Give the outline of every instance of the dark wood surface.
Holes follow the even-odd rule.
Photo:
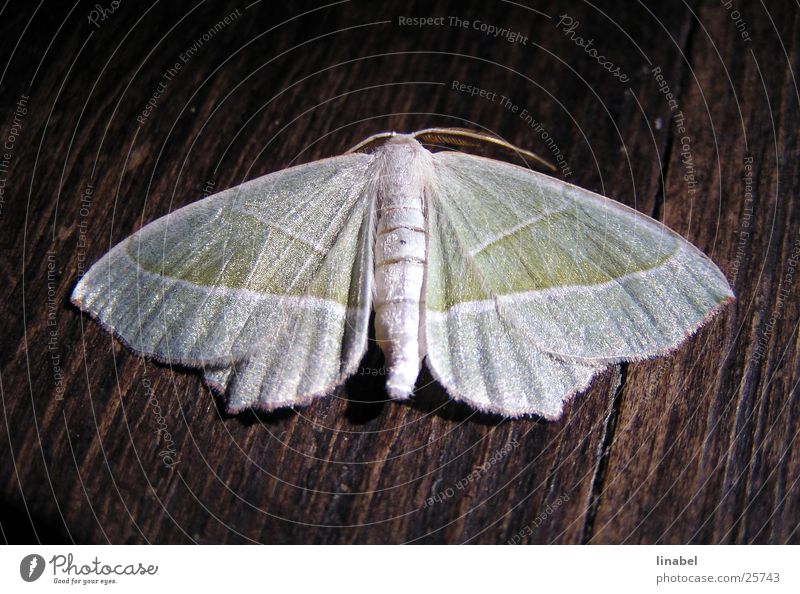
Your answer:
[[[294,4],[290,7],[239,3],[124,3],[94,26],[87,19],[94,3],[7,3],[0,17],[2,141],[11,140],[2,205],[0,492],[2,538],[8,542],[155,543],[800,543],[800,415],[798,353],[798,168],[800,12],[793,2],[745,3],[727,8],[719,2],[524,2]],[[67,303],[80,271],[141,225],[199,198],[210,183],[217,191],[286,166],[340,153],[371,133],[442,125],[487,129],[553,160],[543,129],[566,158],[563,179],[609,195],[663,221],[710,255],[732,281],[738,300],[671,355],[608,371],[571,402],[561,422],[482,416],[454,403],[423,373],[418,397],[411,404],[386,403],[382,377],[357,376],[335,395],[298,411],[230,416],[194,373],[141,360]],[[137,121],[170,65],[182,64],[142,122]],[[477,20],[528,37],[513,43],[472,28]],[[445,16],[443,26],[399,26],[398,16]],[[236,8],[242,14],[211,34],[184,63],[179,57]],[[452,89],[454,79],[498,94],[495,102]],[[601,67],[577,35],[620,68],[618,77]],[[653,71],[658,67],[676,102],[672,108]],[[519,115],[523,108],[544,125],[538,132]],[[745,195],[748,158],[752,159],[752,201]],[[370,351],[363,367],[380,368],[381,356]],[[520,107],[516,114],[498,104],[502,94]],[[469,20],[468,28],[449,26],[450,15]],[[570,33],[559,15],[580,22]],[[163,456],[172,446],[175,465]]]

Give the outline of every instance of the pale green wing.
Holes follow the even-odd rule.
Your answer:
[[[707,257],[672,231],[648,217],[594,193],[514,165],[450,151],[434,155],[434,174],[428,189],[429,247],[425,294],[427,362],[434,375],[453,394],[489,409],[505,410],[510,399],[518,411],[558,415],[562,399],[585,386],[594,371],[615,362],[647,358],[671,350],[733,296],[725,277]]]
[[[465,401],[479,410],[513,416],[537,414],[553,420],[559,417],[565,400],[586,388],[595,374],[603,369],[604,365],[568,361],[541,351],[522,328],[507,320],[498,307],[465,307],[447,306],[446,298],[474,290],[469,287],[477,275],[470,258],[464,256],[464,248],[440,201],[447,198],[433,190],[428,195],[428,215],[429,237],[425,291],[425,336],[426,362],[434,377],[455,399]],[[463,301],[460,305],[479,302]]]
[[[189,205],[151,223],[115,247],[89,270],[73,291],[72,300],[135,351],[163,361],[201,367],[210,385],[228,390],[230,411],[253,407],[268,409],[305,402],[330,391],[354,371],[365,351],[373,281],[372,256],[374,201],[367,189],[370,155],[350,154],[283,170],[251,181]]]

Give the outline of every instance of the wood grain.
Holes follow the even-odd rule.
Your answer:
[[[720,2],[677,4],[610,2],[553,3],[292,3],[291,7],[226,3],[126,3],[95,26],[87,21],[91,3],[38,10],[20,1],[0,14],[2,141],[10,136],[2,208],[0,396],[0,526],[5,542],[146,543],[800,543],[800,402],[798,398],[798,257],[800,253],[798,68],[799,12],[791,1],[739,7],[740,27]],[[230,416],[193,371],[154,364],[134,356],[67,303],[80,271],[141,225],[202,196],[288,165],[337,154],[371,133],[460,125],[490,131],[553,160],[556,146],[569,166],[558,175],[657,217],[708,253],[730,277],[738,300],[670,356],[609,370],[570,404],[561,422],[484,416],[451,402],[426,373],[412,404],[385,403],[380,353],[371,351],[344,390],[303,410]],[[626,75],[626,82],[604,69],[576,37],[586,40]],[[492,37],[474,26],[475,21],[521,33],[525,42]],[[455,80],[498,94],[495,102],[452,89]],[[442,26],[400,26],[398,17],[445,17]],[[543,126],[537,129],[520,116],[524,109]],[[449,25],[451,15],[470,22],[466,28]],[[569,33],[563,14],[579,24]],[[500,94],[519,108],[500,105]]]

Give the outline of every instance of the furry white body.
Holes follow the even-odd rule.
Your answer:
[[[375,265],[375,292],[374,301],[376,338],[386,358],[388,392],[394,399],[408,398],[413,390],[425,352],[424,339],[424,309],[423,288],[427,258],[427,240],[425,182],[432,167],[431,154],[409,135],[399,135],[390,139],[376,151],[376,183],[378,218],[374,259]]]

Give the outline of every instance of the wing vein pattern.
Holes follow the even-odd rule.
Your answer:
[[[442,152],[434,155],[435,175],[427,191],[429,238],[425,301],[425,328],[427,363],[435,378],[453,395],[478,408],[510,414],[538,413],[551,419],[560,416],[565,400],[586,387],[595,373],[616,362],[642,359],[669,352],[733,296],[725,278],[709,259],[680,236],[650,218],[602,196],[521,167],[462,153]]]
[[[307,402],[334,389],[353,373],[366,350],[373,280],[372,250],[375,209],[369,174],[371,155],[349,154],[275,172],[191,204],[149,224],[111,250],[78,283],[72,299],[133,350],[161,361],[200,367],[208,383],[219,390],[228,390],[230,412],[252,407],[266,410]]]

